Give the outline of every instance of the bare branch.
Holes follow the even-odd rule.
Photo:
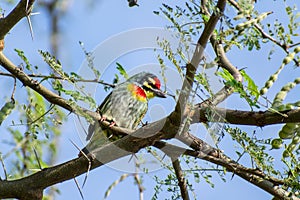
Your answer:
[[[180,188],[181,194],[182,199],[184,200],[188,200],[190,199],[189,196],[188,192],[187,183],[182,170],[178,158],[175,158],[172,162],[173,167],[178,181],[178,184]]]
[[[215,34],[214,33],[210,39],[211,42],[215,52],[218,57],[218,61],[220,66],[228,71],[234,77],[237,82],[242,82],[242,76],[240,72],[229,60],[226,55],[223,47],[221,43],[219,42],[222,42],[217,40],[217,35]]]
[[[70,78],[67,80],[71,80],[73,82],[78,82],[91,83],[95,83],[100,84],[114,88],[116,86],[113,84],[107,83],[101,80],[91,79],[80,79]],[[42,78],[44,80],[50,79],[59,80],[66,80],[66,78],[60,76],[54,75],[45,75],[31,74],[27,74],[28,77],[35,78]],[[4,76],[11,77],[15,78],[15,76],[10,73],[0,72],[0,76]]]
[[[175,108],[175,112],[180,113],[182,108],[185,108],[185,105],[191,89],[193,85],[194,77],[196,71],[198,67],[200,62],[203,58],[203,53],[210,38],[214,30],[217,23],[225,8],[226,2],[226,0],[219,0],[216,7],[218,11],[214,12],[206,24],[204,29],[202,33],[197,42],[195,50],[191,60],[191,62],[186,65],[186,71],[185,80],[181,89],[181,92],[178,98],[178,100],[177,104]]]
[[[298,109],[282,111],[280,113],[276,112],[269,111],[250,111],[234,110],[214,107],[213,111],[218,115],[214,118],[207,119],[207,107],[202,107],[201,102],[197,108],[193,110],[190,114],[192,119],[191,123],[206,122],[210,121],[211,122],[222,122],[230,124],[248,125],[261,127],[269,125],[287,123],[300,123],[300,110]],[[217,116],[222,116],[223,118],[221,119]]]
[[[142,184],[141,178],[138,173],[135,173],[134,175],[134,179],[137,185],[139,192],[139,200],[143,200],[144,198],[144,191],[145,189]]]
[[[280,199],[287,200],[300,200],[296,197],[278,186],[284,184],[284,181],[269,176],[265,174],[261,171],[257,169],[247,168],[232,160],[220,151],[219,156],[213,155],[209,155],[201,151],[197,151],[186,149],[159,141],[153,145],[158,148],[163,150],[167,154],[176,156],[183,152],[186,155],[205,160],[218,165],[225,167],[227,171],[233,172],[235,174],[239,176],[245,180],[251,183],[268,192],[276,197]]]
[[[276,180],[271,178],[260,171],[256,169],[248,169],[233,161],[218,150],[218,154],[207,153],[206,151],[207,147],[196,146],[194,147],[200,150],[187,150],[179,147],[167,145],[166,143],[158,141],[161,139],[168,139],[170,130],[159,131],[155,123],[154,130],[146,126],[123,138],[112,143],[107,144],[96,149],[89,154],[88,155],[91,161],[91,168],[93,169],[111,161],[138,151],[146,146],[154,145],[155,147],[160,148],[169,155],[178,156],[183,153],[192,156],[209,161],[218,165],[224,166],[229,171],[233,172],[244,179],[252,183],[278,197],[285,199],[286,192],[273,184]],[[18,180],[8,181],[1,181],[0,188],[0,198],[21,197],[20,195],[28,195],[37,194],[45,188],[60,182],[71,179],[87,171],[89,162],[90,161],[83,156],[80,157],[54,167],[47,168],[27,177]],[[203,141],[194,137],[195,145],[203,143]],[[120,128],[111,127],[113,131],[121,131]],[[13,190],[6,190],[9,186]],[[188,134],[185,138],[191,137]],[[95,157],[100,158],[100,160],[95,159]]]

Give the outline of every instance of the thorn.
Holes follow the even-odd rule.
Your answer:
[[[8,180],[8,176],[4,162],[2,157],[2,153],[0,153],[0,161],[4,172],[5,180]],[[0,178],[0,180],[1,180],[1,179]]]
[[[38,155],[34,146],[32,147],[37,161],[39,166],[39,169],[42,170],[42,168]]]
[[[165,154],[164,154],[161,160],[164,160],[165,159],[167,155]]]
[[[138,159],[135,153],[132,153],[130,159],[129,158],[128,163],[133,159],[131,158],[134,158]]]
[[[87,178],[89,174],[92,164],[92,162],[90,158],[86,155],[87,154],[83,152],[73,141],[69,139],[72,144],[73,144],[76,148],[77,149],[81,152],[78,154],[79,157],[84,156],[87,160],[89,162],[86,174],[83,181],[82,188],[83,188],[87,180]],[[92,156],[93,158],[93,155]]]
[[[82,186],[82,188],[83,188],[86,182],[90,171],[91,165],[91,161],[90,160],[84,152],[83,154],[88,161],[88,165],[87,172],[84,179]]]
[[[29,0],[27,0],[26,2],[26,6],[25,9],[27,13],[29,2]]]
[[[84,127],[83,123],[82,125],[82,121],[79,116],[80,115],[76,115],[81,127],[83,130],[86,136],[88,135],[88,134],[85,128]]]
[[[26,17],[29,25],[31,37],[33,41],[34,37],[32,25],[30,18],[32,9],[32,5],[31,7],[27,7],[29,6],[29,0],[27,0],[26,3],[25,11],[26,13]]]
[[[39,12],[34,12],[36,13],[31,13],[30,16],[39,15],[41,13]]]
[[[78,190],[79,190],[80,195],[82,199],[83,200],[84,200],[84,197],[81,189],[80,188],[80,187],[76,178],[74,178],[74,181]]]
[[[108,136],[107,139],[109,140],[114,136],[112,134]]]
[[[90,171],[91,165],[91,159],[87,156],[88,155],[84,153],[71,139],[70,141],[80,152],[78,156],[81,157],[79,156],[84,156],[88,161],[88,166],[86,175],[83,182],[82,187],[83,188],[86,182]]]

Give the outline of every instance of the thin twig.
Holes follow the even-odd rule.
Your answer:
[[[15,148],[13,148],[3,156],[3,158],[4,160],[9,157],[13,152],[14,154],[14,150],[15,151],[24,145],[28,140],[28,138],[24,137],[22,137],[24,138],[13,147]]]
[[[115,86],[115,84],[113,84],[107,83],[101,80],[91,79],[77,79],[71,78],[70,80],[74,82],[78,82],[93,83],[101,84],[107,86],[114,88]],[[50,79],[61,80],[67,80],[64,78],[59,76],[51,75],[43,75],[31,74],[27,74],[27,76],[34,78]],[[10,73],[0,72],[1,77],[2,76],[6,76],[15,78],[15,76],[14,75]]]
[[[5,180],[9,179],[8,178],[7,172],[6,169],[4,162],[2,158],[2,154],[0,154],[0,161],[4,172]],[[0,178],[0,180],[1,180],[1,179]]]
[[[300,45],[300,42],[296,43],[295,43],[291,45],[289,45],[289,48],[292,48],[296,46]]]
[[[180,163],[178,159],[179,158],[174,158],[176,159],[172,159],[172,164],[178,181],[178,185],[180,188],[181,196],[183,200],[187,200],[191,199],[189,197],[187,185],[187,182],[184,176],[184,174],[180,165]]]
[[[10,126],[18,126],[27,125],[31,125],[35,123],[48,114],[55,106],[53,103],[51,106],[50,104],[50,108],[44,113],[43,114],[32,121],[26,123],[18,124],[14,124]]]
[[[254,22],[254,27],[260,32],[263,38],[265,38],[269,40],[278,46],[285,51],[286,55],[287,54],[291,53],[287,50],[290,48],[296,45],[294,44],[289,46],[285,44],[282,44],[270,35],[264,31],[262,27],[259,24],[255,23]],[[241,11],[241,9],[237,2],[234,0],[229,0],[227,1],[234,6],[238,11]],[[300,66],[300,64],[294,57],[293,60],[295,62],[296,66]]]
[[[14,76],[14,83],[13,90],[11,95],[11,99],[14,103],[14,96],[16,89],[16,80],[17,80]]]
[[[224,172],[224,169],[209,168],[205,168],[203,169],[192,169],[184,170],[182,171],[189,172],[195,172],[193,171],[202,172],[210,171],[215,172]]]
[[[144,194],[143,196],[144,187],[143,187],[141,182],[140,179],[140,178],[138,173],[134,173],[134,178],[136,183],[138,187],[139,193],[139,200],[143,200],[144,198],[143,199]]]
[[[134,178],[135,181],[138,187],[139,193],[139,200],[143,200],[144,199],[144,195],[143,190],[144,192],[144,187],[142,186],[142,182],[140,177],[138,173],[140,166],[140,162],[139,164],[138,159],[135,159],[135,173],[133,174]]]

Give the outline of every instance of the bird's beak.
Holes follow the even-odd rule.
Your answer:
[[[151,89],[155,95],[156,96],[162,98],[166,98],[166,94],[160,90],[158,89],[152,89],[154,88]]]

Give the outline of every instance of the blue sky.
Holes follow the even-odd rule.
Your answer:
[[[153,14],[153,11],[158,9],[163,1],[140,1],[140,7],[129,8],[125,0],[117,1],[100,1],[91,5],[82,1],[73,1],[67,13],[61,22],[60,27],[63,32],[60,43],[60,59],[66,71],[84,72],[84,55],[78,42],[82,40],[87,50],[92,50],[113,36],[133,29],[151,27],[164,28],[168,23],[165,18]],[[32,17],[35,39],[31,40],[27,22],[24,18],[11,32],[6,38],[6,46],[5,53],[13,60],[21,62],[12,48],[23,49],[32,63],[42,66],[41,70],[47,71],[46,65],[36,50],[49,50],[49,40],[47,15],[44,10],[33,10],[41,13]],[[226,184],[214,173],[213,182],[216,188],[211,188],[202,178],[200,183],[193,186],[198,199],[247,199],[271,199],[271,195],[235,176],[232,180],[229,172]],[[261,89],[266,79],[279,67],[284,55],[281,50],[277,50],[271,61],[267,60],[267,54],[272,45],[268,45],[260,51],[241,51],[237,49],[227,54],[233,64],[239,68],[247,67],[246,72],[255,79]],[[93,199],[102,199],[106,190],[111,183],[119,178],[124,173],[109,166],[104,166],[91,172],[83,191],[86,200]],[[60,142],[58,163],[64,162],[77,156],[78,150],[71,144],[70,140],[83,147],[82,140],[74,123],[75,117],[69,116],[70,121],[63,125],[63,134]],[[127,53],[115,59],[123,63],[125,68],[129,71],[138,66],[155,62],[155,54],[151,49]],[[108,199],[138,199],[138,189],[134,184],[133,178],[128,178],[114,189]],[[154,193],[153,189],[155,185],[154,176],[165,178],[167,171],[162,169],[144,175],[145,199],[150,199]],[[56,185],[62,192],[56,199],[81,199],[78,191],[73,180]],[[270,20],[280,17],[284,12],[284,3],[273,2],[258,2],[258,10],[263,12],[271,10],[275,12],[266,20]],[[235,94],[226,103],[226,107],[238,109],[248,109],[246,102],[239,101],[239,95]],[[220,148],[225,150],[225,153],[235,158],[234,147],[228,135],[220,142]],[[299,74],[299,70],[289,66],[279,76],[287,77],[290,82]],[[272,137],[277,128],[267,127],[262,130],[254,127],[245,129],[251,131],[255,130],[266,137]],[[172,109],[167,105],[172,105],[172,100],[156,100],[152,105],[163,104],[168,113]],[[97,103],[101,103],[104,94],[100,93],[101,88],[97,88],[96,92]],[[288,79],[282,78],[275,83],[274,87],[281,87]],[[113,51],[120,47],[116,44],[110,47],[106,52]],[[166,192],[161,192],[160,199],[171,196]],[[1,80],[2,85],[11,84],[11,80]],[[268,96],[272,98],[276,90],[274,88]],[[173,1],[168,0],[163,3],[174,5]],[[104,76],[108,82],[112,81],[112,77]],[[84,176],[80,176],[77,180],[82,183]],[[112,71],[113,64],[107,67]],[[296,0],[291,2],[297,3],[299,8],[299,4]]]

